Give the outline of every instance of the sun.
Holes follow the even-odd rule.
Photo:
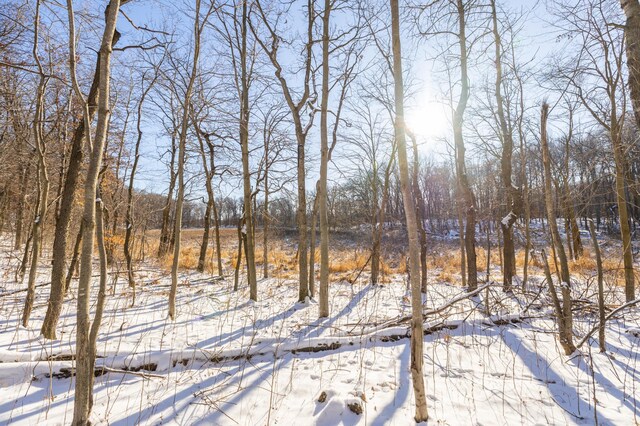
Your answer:
[[[406,117],[406,126],[411,131],[423,142],[432,143],[447,136],[451,132],[450,115],[448,109],[445,105],[432,100],[426,100],[411,108],[407,108]]]

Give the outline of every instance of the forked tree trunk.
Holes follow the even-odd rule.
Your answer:
[[[88,425],[91,407],[94,364],[95,358],[91,355],[92,347],[90,332],[90,294],[94,244],[96,198],[98,174],[101,167],[110,114],[109,100],[110,96],[110,65],[113,37],[120,6],[120,0],[110,0],[106,10],[105,27],[100,49],[100,65],[98,118],[97,123],[95,140],[92,145],[90,160],[84,187],[84,207],[82,219],[83,225],[82,250],[80,278],[78,286],[77,313],[76,360],[76,377],[73,425]],[[93,327],[99,327],[99,323],[94,323]]]
[[[400,23],[398,0],[390,0],[392,28],[391,36],[392,40],[394,84],[395,110],[396,115],[394,124],[398,155],[398,162],[402,195],[404,206],[408,237],[410,261],[411,279],[412,316],[411,323],[411,370],[415,402],[415,422],[428,421],[425,386],[423,374],[423,328],[422,299],[420,277],[420,267],[418,235],[415,206],[411,192],[408,167],[404,117],[404,91],[401,52]]]

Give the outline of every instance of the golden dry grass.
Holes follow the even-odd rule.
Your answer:
[[[332,247],[330,254],[330,276],[332,281],[352,281],[362,269],[364,277],[370,273],[370,251],[366,249],[340,248]],[[430,246],[427,258],[427,268],[435,273],[436,279],[454,284],[461,282],[460,275],[461,260],[459,248],[444,246]],[[297,279],[298,273],[297,252],[280,239],[272,239],[268,252],[270,276],[283,279]],[[197,268],[202,230],[184,230],[179,267],[188,270]],[[235,229],[223,229],[221,233],[221,254],[223,265],[227,273],[235,269],[237,260],[237,235]],[[407,274],[406,257],[402,255],[388,256],[382,255],[380,265],[380,282],[388,282],[393,274]],[[596,264],[590,250],[586,249],[581,259],[569,261],[571,273],[578,277],[593,277],[596,272]],[[603,262],[605,278],[608,282],[624,285],[624,269],[621,259],[606,258]],[[147,234],[145,249],[148,259],[155,255],[159,244],[157,230]],[[119,259],[122,255],[123,235],[109,236],[108,243],[113,250],[114,258]],[[205,269],[208,273],[217,274],[217,259],[212,248],[208,248],[206,258]],[[543,269],[542,260],[539,255],[529,256],[529,274],[542,274]],[[478,272],[486,272],[487,254],[486,250],[480,246],[476,249]],[[525,258],[524,250],[517,250],[516,255],[516,267],[519,274],[523,270]],[[255,253],[257,266],[260,275],[264,254],[259,240]],[[491,266],[500,265],[501,258],[498,246],[491,249]],[[171,269],[172,255],[169,254],[159,261],[160,266],[166,269]],[[134,257],[139,257],[141,240],[134,241]],[[315,250],[316,269],[316,278],[319,274],[320,251]],[[550,267],[555,271],[555,264],[550,252],[548,259]]]

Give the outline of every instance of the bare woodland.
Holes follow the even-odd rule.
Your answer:
[[[585,375],[590,388],[560,397],[554,387],[562,375],[537,377],[560,414],[546,423],[635,424],[640,377],[635,365],[640,335],[640,301],[637,297],[640,217],[640,1],[554,0],[517,4],[503,0],[295,0],[189,0],[170,2],[159,0],[5,0],[0,13],[0,364],[49,362],[48,371],[29,363],[29,381],[50,380],[42,401],[57,399],[54,383],[66,383],[69,412],[26,408],[32,391],[0,367],[0,387],[13,385],[12,404],[0,402],[0,423],[48,421],[78,425],[121,420],[132,423],[293,424],[306,416],[276,414],[277,406],[308,411],[314,424],[407,424],[411,422],[492,423],[481,411],[465,414],[442,404],[438,378],[458,374],[449,368],[449,347],[459,342],[458,358],[486,367],[490,362],[467,339],[499,337],[512,350],[512,329],[523,328],[547,343],[518,335],[521,344],[552,348],[549,356]],[[241,375],[268,355],[271,387],[263,417],[225,412],[225,400],[202,388],[186,391],[205,409],[165,418],[143,408],[123,409],[97,391],[112,377],[164,384],[178,368],[206,371],[229,367],[228,376]],[[354,391],[336,408],[337,394],[325,383],[308,399],[277,402],[295,386],[278,388],[274,378],[286,362],[298,360],[322,377],[328,364],[319,361],[352,345],[361,356],[360,376],[379,361],[364,362],[366,349],[408,346],[399,370],[401,403],[389,411],[373,409],[377,384]],[[109,341],[115,333],[151,325],[186,340],[182,349],[157,334],[146,349],[142,330],[134,349],[112,349]],[[213,319],[220,328],[202,329],[214,343],[202,346],[187,339],[195,322]],[[535,424],[535,409],[504,421]],[[603,394],[625,402],[614,418]],[[234,347],[231,337],[249,327],[255,333]],[[447,347],[446,368],[435,355],[439,343]],[[601,383],[624,369],[625,381]],[[520,376],[506,367],[492,377]],[[531,349],[521,362],[528,366],[538,350]],[[164,371],[158,358],[170,352]],[[367,296],[376,302],[359,310]],[[544,408],[545,401],[521,403]]]

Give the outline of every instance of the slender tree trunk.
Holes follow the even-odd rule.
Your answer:
[[[268,181],[269,175],[269,169],[268,158],[265,162],[264,193],[263,218],[263,278],[266,279],[269,275],[269,249],[268,245],[269,227],[270,218],[269,213],[269,185]],[[265,145],[265,152],[269,153],[269,143],[267,138]]]
[[[569,355],[575,351],[575,347],[573,343],[572,318],[570,287],[571,283],[567,257],[559,234],[552,195],[550,157],[546,131],[548,115],[548,106],[545,102],[542,106],[541,119],[541,139],[542,161],[544,169],[544,193],[547,217],[552,238],[552,243],[560,262],[562,305],[561,310],[558,302],[554,301],[558,317],[558,321],[560,342],[565,350],[565,354]],[[552,295],[557,300],[556,292],[553,284],[553,280],[550,273],[546,273]],[[543,252],[544,260],[546,263],[546,256]]]
[[[183,103],[183,111],[180,135],[178,149],[178,191],[176,199],[176,206],[174,228],[174,244],[171,274],[171,287],[169,297],[168,315],[171,320],[175,320],[176,312],[176,300],[178,280],[178,270],[180,257],[181,241],[181,234],[185,186],[184,177],[184,172],[186,157],[186,145],[187,133],[189,125],[189,117],[191,96],[198,69],[198,62],[200,51],[200,40],[202,29],[200,22],[200,0],[196,0],[194,26],[194,50],[192,67]]]
[[[20,200],[18,204],[14,244],[14,250],[19,250],[22,246],[24,222],[25,210],[25,206],[29,184],[28,185],[31,166],[28,160],[27,164],[23,166],[21,176],[21,185]]]
[[[242,262],[243,244],[244,239],[243,236],[243,228],[245,227],[244,218],[241,218],[238,223],[237,229],[238,245],[238,249],[235,267],[234,272],[234,284],[233,291],[238,291],[239,287],[239,274],[240,266]]]
[[[515,268],[515,251],[512,227],[518,217],[517,206],[514,201],[514,189],[512,185],[512,166],[513,140],[505,115],[501,90],[502,80],[502,65],[501,38],[499,33],[495,0],[491,0],[493,31],[496,56],[495,60],[496,70],[495,93],[502,145],[501,164],[501,178],[503,186],[504,202],[503,217],[500,223],[502,229],[503,245],[503,288],[506,292],[511,290]]]
[[[49,180],[46,161],[46,147],[43,135],[44,105],[45,92],[48,80],[45,74],[39,58],[38,48],[39,26],[39,14],[40,0],[37,0],[37,6],[34,36],[33,55],[38,67],[39,77],[39,83],[37,88],[33,127],[34,140],[37,156],[37,191],[38,195],[34,220],[32,228],[31,266],[30,266],[26,299],[22,317],[22,325],[27,328],[35,296],[35,286],[43,236],[43,229],[46,219],[49,188]]]
[[[328,139],[328,108],[330,67],[329,66],[329,38],[330,14],[332,6],[332,0],[324,0],[324,12],[322,16],[323,27],[322,42],[322,76],[320,129],[321,135],[321,156],[319,190],[317,195],[319,199],[320,232],[321,236],[320,247],[320,274],[319,297],[319,318],[329,317],[329,237],[327,203],[327,183],[329,147]]]
[[[127,194],[127,198],[125,222],[125,228],[124,253],[127,266],[127,273],[129,285],[133,292],[132,301],[132,307],[135,303],[136,293],[136,283],[133,269],[132,252],[132,238],[134,230],[133,227],[133,201],[135,177],[138,165],[140,155],[139,150],[143,134],[141,126],[142,116],[142,108],[146,97],[155,80],[155,77],[153,80],[143,92],[137,107],[137,121],[136,125],[137,131],[137,137],[134,152],[134,159],[130,173],[129,180],[129,184]]]
[[[172,145],[170,165],[170,178],[168,191],[166,201],[162,211],[162,223],[160,233],[159,243],[157,256],[160,258],[167,254],[170,250],[171,246],[170,226],[171,222],[171,215],[173,196],[175,188],[176,178],[174,171],[176,156],[175,136],[172,136]]]
[[[603,271],[602,258],[600,249],[593,220],[589,219],[589,228],[592,241],[594,248],[594,252],[596,260],[597,270],[598,294],[599,320],[599,346],[602,353],[606,352],[605,333],[605,307],[604,294]]]
[[[463,287],[467,287],[467,277],[466,256],[465,233],[464,218],[463,209],[461,203],[456,203],[457,205],[459,238],[460,256],[461,261],[460,266],[461,279]]]
[[[120,6],[120,0],[110,0],[106,13],[104,32],[100,49],[100,65],[98,117],[95,140],[92,145],[90,160],[84,187],[84,209],[82,218],[83,226],[81,269],[78,287],[77,313],[76,360],[76,380],[73,425],[89,425],[90,408],[93,379],[94,363],[91,355],[90,326],[90,293],[92,270],[94,235],[96,223],[95,210],[98,174],[101,167],[110,114],[109,100],[110,96],[110,65],[113,37]]]
[[[217,264],[218,270],[218,275],[222,277],[223,275],[223,267],[222,262],[221,247],[219,227],[219,217],[216,203],[214,198],[212,198],[212,207],[214,219],[214,228],[216,247]]]
[[[411,331],[411,370],[415,401],[415,422],[428,421],[425,386],[423,374],[423,329],[422,298],[419,272],[420,268],[418,234],[417,233],[416,212],[411,191],[408,171],[407,150],[405,138],[404,107],[404,91],[401,52],[400,24],[398,0],[390,0],[392,28],[393,72],[394,76],[395,114],[395,135],[398,152],[398,162],[402,195],[404,206],[408,237],[410,259],[412,308]]]
[[[413,156],[412,185],[414,197],[416,205],[416,212],[420,246],[421,288],[422,293],[426,293],[427,289],[427,246],[426,231],[424,227],[425,219],[425,207],[424,198],[421,191],[419,183],[419,155],[417,143],[415,135],[411,132],[407,132],[412,140]]]
[[[456,170],[460,189],[463,197],[464,211],[466,218],[466,225],[464,233],[464,247],[460,247],[466,251],[466,262],[461,263],[466,265],[467,284],[470,291],[477,289],[477,262],[475,249],[476,241],[475,233],[476,221],[476,200],[467,175],[465,156],[465,148],[463,134],[464,113],[469,99],[469,83],[467,58],[465,5],[462,0],[456,0],[459,30],[458,34],[460,53],[460,74],[461,92],[453,117],[454,140],[456,148]]]
[[[83,231],[81,222],[75,241],[72,255],[68,270],[66,276],[64,284],[63,297],[66,295],[69,289],[71,281],[76,270],[78,265],[79,255],[82,239]]]
[[[311,298],[314,298],[316,294],[315,287],[315,276],[316,254],[317,223],[319,204],[320,180],[316,182],[316,194],[314,198],[311,216],[311,223],[310,227],[309,246],[308,282],[309,294]]]
[[[98,295],[96,305],[96,310],[94,320],[90,327],[89,346],[89,355],[91,365],[95,365],[97,350],[97,338],[103,314],[106,296],[107,274],[107,254],[105,246],[104,231],[104,204],[100,201],[96,203],[96,239],[99,256],[100,277]],[[89,410],[93,407],[93,392],[90,393]],[[90,388],[93,389],[94,379],[95,375],[91,374],[90,379],[91,381]]]
[[[250,117],[249,94],[249,78],[247,72],[247,29],[248,9],[247,2],[243,0],[242,5],[241,46],[241,55],[240,59],[241,73],[241,99],[240,122],[240,139],[242,155],[243,178],[244,200],[244,212],[246,231],[246,243],[245,247],[246,257],[247,276],[250,292],[250,300],[258,301],[256,270],[255,263],[255,244],[254,221],[252,203],[251,173],[249,162],[249,123]]]
[[[385,170],[382,194],[382,199],[379,205],[375,204],[374,206],[378,213],[377,214],[376,224],[372,240],[372,264],[371,281],[372,285],[378,284],[378,278],[380,265],[381,251],[381,245],[384,228],[385,219],[385,215],[389,197],[390,178],[395,160],[397,146],[394,140],[388,163]],[[374,261],[376,262],[375,273],[374,272]]]

